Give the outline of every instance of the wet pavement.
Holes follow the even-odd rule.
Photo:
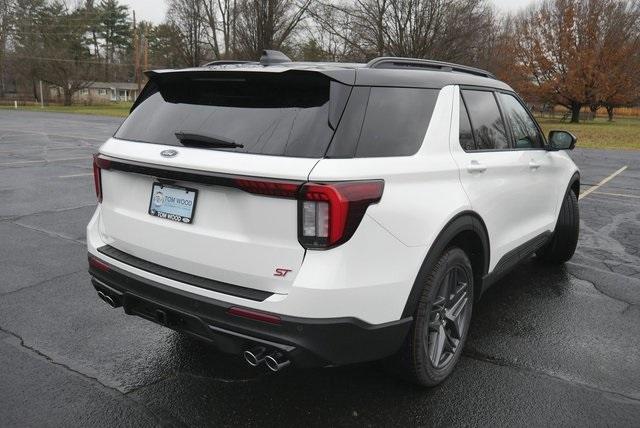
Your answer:
[[[498,425],[597,425],[636,426],[640,423],[640,152],[576,150],[571,154],[582,170],[583,190],[587,190],[626,166],[622,172],[581,199],[581,237],[575,258],[563,267],[548,267],[530,259],[488,291],[475,309],[473,323],[465,353],[452,377],[440,386],[427,391],[398,381],[380,362],[332,369],[299,370],[294,368],[277,374],[247,367],[240,358],[217,353],[207,345],[151,323],[109,308],[95,296],[86,271],[85,227],[95,206],[90,158],[100,143],[114,132],[121,120],[112,118],[2,110],[0,114],[0,381],[0,426],[102,426],[125,425],[263,426]]]

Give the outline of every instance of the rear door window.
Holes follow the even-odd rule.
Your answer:
[[[133,111],[116,133],[114,137],[127,140],[168,145],[182,145],[175,134],[179,132],[199,135],[237,144],[243,147],[226,148],[217,146],[212,149],[257,154],[298,157],[323,157],[333,135],[333,129],[344,108],[350,87],[338,83],[319,73],[301,72],[270,73],[198,72],[190,75],[172,77],[159,81],[156,90],[147,91],[146,97]],[[337,102],[331,104],[332,96]]]
[[[479,150],[502,150],[510,148],[508,135],[494,93],[489,91],[467,90],[463,90],[462,94],[468,110],[477,148]]]
[[[543,138],[536,124],[527,111],[518,100],[513,95],[501,93],[499,95],[514,136],[515,144],[515,148],[544,148]]]
[[[378,87],[372,87],[368,99],[366,111],[355,154],[356,157],[410,156],[416,153],[421,145],[431,118],[438,94],[438,90],[428,89]]]

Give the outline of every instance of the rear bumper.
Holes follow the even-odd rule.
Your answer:
[[[144,278],[123,270],[90,253],[89,257],[97,258],[107,266],[107,271],[90,266],[93,287],[122,303],[125,313],[142,317],[174,329],[185,332],[212,343],[223,352],[239,354],[257,344],[283,351],[299,367],[340,365],[380,359],[391,355],[399,349],[413,321],[410,317],[387,323],[372,325],[355,318],[304,318],[279,315],[281,322],[277,325],[231,315],[227,311],[233,304],[197,295]]]

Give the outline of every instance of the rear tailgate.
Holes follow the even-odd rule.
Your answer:
[[[143,98],[115,136],[100,147],[101,158],[111,160],[113,167],[101,170],[102,204],[100,230],[104,242],[119,250],[141,259],[178,271],[239,286],[275,293],[287,293],[302,263],[305,251],[298,241],[298,204],[292,195],[265,195],[251,187],[276,182],[298,185],[305,181],[331,140],[333,130],[329,123],[330,110],[329,85],[333,94],[335,82],[314,75],[311,89],[307,88],[306,81],[297,74],[291,86],[279,86],[276,91],[285,92],[274,101],[269,85],[261,77],[259,93],[256,97],[242,85],[248,85],[241,74],[233,73],[233,90],[227,90],[217,75],[192,73],[199,81],[195,83],[182,77],[168,95],[157,89],[143,91]],[[185,223],[151,215],[154,183],[198,191],[191,222]],[[238,148],[219,147],[203,148],[186,145],[175,137],[177,131],[213,136],[217,140],[238,142]],[[344,93],[339,108],[344,108]]]
[[[278,293],[286,293],[288,285],[294,280],[304,256],[304,250],[298,242],[297,231],[297,201],[293,199],[256,195],[237,188],[199,183],[191,181],[171,181],[175,185],[198,190],[192,224],[186,224],[153,216],[148,213],[152,195],[152,186],[159,181],[155,176],[121,171],[114,168],[101,171],[103,194],[101,222],[104,241],[115,248],[142,259],[183,272],[240,286]],[[101,152],[115,162],[123,159],[143,162],[154,167],[184,168],[194,173],[210,171],[241,176],[268,176],[272,178],[286,178],[279,171],[287,171],[286,179],[304,181],[317,160],[240,154],[189,148],[178,149],[179,153],[172,161],[162,158],[159,153],[168,147],[111,140],[102,147]],[[278,277],[273,275],[278,268],[292,270],[285,277]]]

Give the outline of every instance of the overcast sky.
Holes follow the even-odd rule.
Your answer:
[[[129,5],[130,9],[136,10],[136,19],[149,20],[157,24],[163,22],[166,11],[167,0],[121,0],[122,3]],[[496,5],[498,9],[506,11],[516,11],[534,1],[540,1],[538,0],[488,0]]]

